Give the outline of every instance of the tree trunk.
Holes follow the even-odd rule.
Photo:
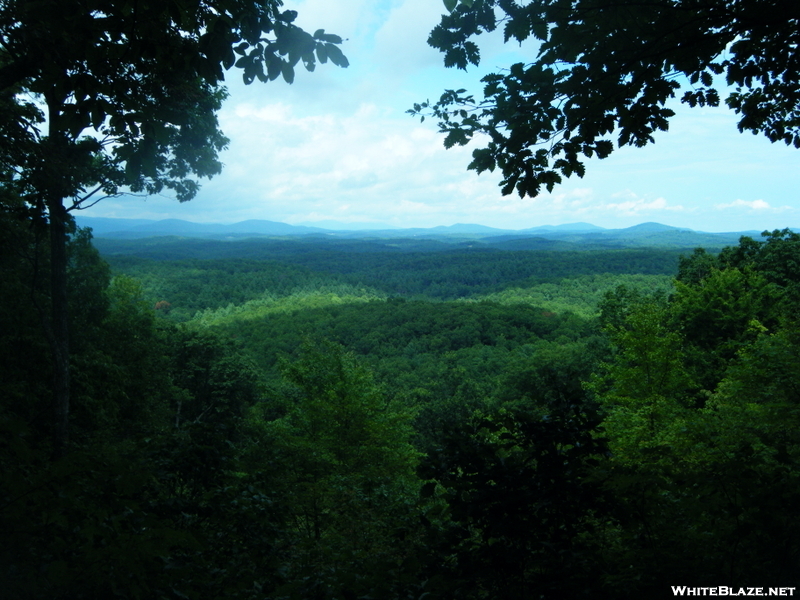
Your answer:
[[[53,358],[53,454],[55,459],[65,455],[69,440],[70,360],[67,282],[67,235],[66,224],[68,216],[62,200],[71,194],[70,178],[74,175],[70,170],[70,160],[72,149],[60,123],[64,98],[56,94],[46,96],[48,111],[48,135],[40,182],[40,190],[49,218],[50,243],[51,305],[50,342]]]
[[[67,290],[66,213],[61,198],[51,198],[48,203],[48,209],[50,225],[51,289],[52,317],[51,325],[52,329],[51,344],[53,356],[53,451],[55,459],[65,455],[68,444],[68,432],[70,385],[69,352],[69,332]]]

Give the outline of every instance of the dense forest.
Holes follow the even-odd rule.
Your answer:
[[[0,409],[0,516],[4,593],[8,598],[249,598],[256,599],[673,597],[671,586],[797,586],[800,570],[800,325],[800,236],[785,229],[719,251],[654,249],[573,251],[403,247],[388,251],[367,240],[334,250],[313,241],[262,240],[241,256],[186,253],[200,242],[142,241],[124,251],[98,253],[88,230],[72,229],[68,246],[72,402],[69,452],[54,456],[47,329],[49,260],[41,228],[4,212],[2,217]]]
[[[795,595],[800,575],[800,234],[781,229],[725,246],[677,250],[694,232],[640,229],[627,249],[602,233],[547,239],[510,235],[492,245],[476,238],[456,245],[422,239],[98,240],[75,224],[74,213],[128,194],[192,200],[205,180],[222,172],[220,153],[230,145],[217,120],[231,80],[293,83],[296,73],[349,66],[339,35],[310,27],[280,0],[0,1],[0,596],[14,600],[124,599],[129,600],[268,600],[661,598],[727,591]],[[502,172],[501,192],[532,198],[585,171],[584,158],[609,156],[616,147],[648,145],[676,114],[666,105],[688,81],[681,100],[691,106],[718,106],[717,75],[735,88],[725,101],[745,129],[798,148],[798,10],[792,2],[721,1],[618,4],[444,0],[447,12],[428,38],[450,67],[480,64],[476,35],[503,27],[506,41],[540,40],[531,60],[483,77],[483,101],[465,89],[445,91],[438,102],[414,104],[411,115],[435,117],[448,148],[486,134],[467,168]],[[341,86],[300,89],[322,104],[336,102]],[[669,241],[669,249],[647,247],[653,239]]]

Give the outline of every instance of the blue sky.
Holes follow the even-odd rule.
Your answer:
[[[425,43],[444,8],[440,0],[307,0],[285,4],[301,13],[297,22],[309,32],[322,27],[347,39],[342,47],[351,64],[348,70],[321,64],[314,73],[298,72],[294,85],[277,82],[244,86],[236,69],[227,73],[230,96],[219,115],[221,127],[232,142],[221,158],[226,167],[221,175],[205,183],[196,200],[182,204],[165,197],[107,199],[85,212],[85,216],[154,219],[175,218],[198,222],[231,223],[248,219],[263,219],[297,224],[327,220],[417,228],[473,222],[509,230],[582,221],[609,228],[625,227],[647,221],[706,231],[736,231],[800,227],[800,151],[736,130],[736,115],[725,109],[689,109],[676,101],[670,131],[656,135],[656,143],[643,149],[624,148],[603,160],[586,160],[586,177],[569,179],[552,193],[533,198],[500,195],[498,173],[478,175],[466,170],[472,147],[444,149],[435,121],[419,122],[404,113],[415,102],[437,98],[444,88],[465,88],[479,93],[481,75],[535,56],[535,46],[504,45],[500,34],[481,39],[482,67],[465,72],[444,68],[441,55]]]

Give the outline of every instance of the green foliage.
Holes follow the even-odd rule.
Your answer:
[[[26,421],[40,419],[44,401],[49,391],[50,366],[47,360],[48,344],[42,333],[42,321],[47,313],[49,301],[43,290],[46,283],[46,271],[47,259],[44,246],[46,233],[41,225],[29,227],[23,219],[13,212],[0,208],[0,302],[3,308],[0,312],[0,375],[4,405]]]
[[[312,294],[269,303],[253,303],[253,312],[232,310],[230,315],[214,320],[192,322],[191,327],[207,324],[217,334],[238,340],[265,372],[273,374],[279,353],[294,354],[305,336],[322,336],[342,344],[364,358],[382,381],[398,396],[445,398],[467,393],[468,389],[492,390],[498,374],[504,370],[508,352],[539,339],[577,339],[588,327],[586,322],[574,316],[563,316],[526,305],[503,306],[491,303],[450,303],[388,299],[343,303],[339,296],[333,303],[327,294]]]
[[[733,581],[766,580],[795,581],[800,553],[795,542],[798,523],[794,509],[800,496],[797,448],[796,337],[797,329],[778,278],[763,258],[767,244],[743,238],[738,248],[725,249],[717,259],[699,251],[681,264],[681,276],[671,300],[658,302],[621,289],[606,298],[603,318],[616,351],[588,386],[603,407],[604,419],[600,429],[607,437],[611,456],[606,468],[605,485],[616,501],[617,526],[609,531],[612,562],[630,565],[629,573],[619,572],[619,586],[632,594],[649,595],[667,587],[677,576],[696,585],[713,585],[715,574],[724,573]],[[790,249],[791,240],[784,234],[771,237],[773,248]],[[791,265],[780,262],[779,273]],[[682,556],[694,556],[690,564]]]
[[[7,543],[2,548],[4,592],[10,597],[26,599],[100,597],[143,599],[259,598],[279,580],[273,556],[282,525],[270,482],[235,476],[232,446],[223,428],[198,425],[144,439],[123,446],[106,444],[77,446],[68,456],[55,462],[32,448],[30,431],[13,421],[2,419],[3,432],[11,435],[12,444],[3,444],[0,453],[3,502],[0,512],[0,525]]]
[[[704,248],[696,248],[691,256],[681,256],[676,277],[677,281],[690,285],[695,285],[699,283],[710,274],[711,270],[720,266],[716,256],[709,254]]]
[[[157,261],[140,259],[130,256],[107,256],[115,272],[132,276],[141,281],[149,299],[154,305],[159,302],[168,302],[170,306],[168,321],[181,322],[189,320],[199,312],[238,306],[253,301],[282,298],[296,293],[341,285],[336,277],[312,272],[306,268],[272,260],[232,259],[210,260]]]
[[[734,267],[722,271],[714,270],[697,286],[688,286],[678,283],[673,308],[673,314],[682,327],[687,344],[687,349],[693,356],[693,362],[699,367],[697,371],[705,389],[712,389],[721,376],[727,364],[739,350],[748,345],[762,332],[774,328],[777,323],[776,305],[780,300],[780,291],[775,285],[768,282],[764,276],[750,268],[740,271]]]
[[[379,595],[388,593],[394,583],[389,579],[379,580],[375,575],[400,563],[408,552],[408,547],[395,545],[413,523],[411,511],[418,486],[414,471],[418,455],[409,442],[411,437],[410,416],[386,400],[369,372],[340,346],[329,342],[308,343],[303,346],[299,360],[284,365],[285,387],[278,392],[286,397],[275,399],[285,405],[285,415],[271,422],[257,417],[256,426],[263,431],[263,441],[273,447],[284,503],[289,515],[288,542],[292,547],[285,569],[289,582],[281,591],[291,597],[331,598],[369,593]]]
[[[69,296],[71,328],[86,335],[89,328],[96,327],[101,318],[108,312],[108,300],[104,293],[109,284],[111,277],[110,269],[107,263],[101,259],[99,254],[91,243],[91,230],[79,229],[71,237],[69,243],[69,261],[67,267],[67,277],[71,284],[69,288]]]
[[[575,287],[605,287],[613,275],[673,276],[681,251],[655,248],[581,251],[466,249],[439,244],[433,251],[423,251],[414,246],[408,251],[367,240],[340,242],[309,240],[257,240],[214,243],[207,240],[142,241],[132,248],[101,239],[100,247],[115,270],[142,279],[154,301],[167,300],[186,317],[206,308],[219,308],[256,299],[266,293],[280,297],[297,290],[345,284],[358,288],[370,288],[388,295],[408,297],[421,296],[445,300],[475,297],[575,279]],[[580,289],[573,289],[564,301],[586,310],[589,303],[579,301]],[[645,285],[645,281],[635,277],[627,282],[631,285]],[[206,259],[184,259],[185,255],[213,257]],[[553,293],[550,288],[542,290],[545,295]]]
[[[70,247],[70,275],[80,278],[71,289],[80,302],[72,318],[81,325],[74,338],[73,373],[72,450],[67,456],[52,461],[47,414],[49,403],[47,346],[37,304],[48,302],[43,290],[29,287],[37,281],[36,260],[46,261],[31,230],[4,222],[20,256],[10,255],[4,275],[3,313],[13,317],[0,334],[9,341],[0,373],[4,391],[0,405],[0,528],[7,543],[2,550],[4,593],[16,598],[118,597],[123,598],[251,598],[276,578],[274,572],[263,573],[261,556],[269,556],[281,522],[268,495],[271,486],[263,480],[254,494],[235,475],[237,453],[242,452],[241,415],[260,395],[255,372],[228,345],[209,336],[159,327],[137,281],[118,275],[109,284],[107,268],[92,250],[87,235],[76,235]],[[249,539],[249,550],[241,550],[241,539]],[[180,419],[176,406],[184,403]]]
[[[126,598],[148,598],[166,583],[160,575],[162,559],[177,547],[192,544],[192,540],[159,520],[146,503],[146,496],[140,490],[148,484],[149,474],[140,463],[118,455],[108,448],[94,448],[89,452],[77,452],[68,458],[51,464],[28,445],[31,441],[30,432],[14,423],[4,420],[4,429],[20,441],[4,446],[2,459],[3,503],[0,520],[6,543],[2,546],[4,593],[17,599],[116,596]]]
[[[638,589],[638,595],[648,595],[666,587],[677,576],[696,585],[708,585],[723,572],[736,586],[750,580],[795,582],[800,555],[796,541],[799,522],[794,511],[800,497],[796,437],[797,420],[796,399],[772,387],[772,381],[786,381],[794,371],[785,338],[766,336],[735,364],[702,409],[683,406],[673,398],[657,395],[639,414],[620,405],[607,405],[608,415],[602,426],[612,452],[605,485],[615,499],[620,526],[614,536],[613,562],[630,566],[628,573],[620,572],[622,588]],[[763,393],[759,388],[765,384],[771,389]],[[656,420],[649,422],[645,419],[655,413]],[[779,369],[788,369],[785,375],[777,375]]]
[[[83,231],[73,233],[68,261],[74,299],[72,447],[69,454],[54,461],[45,415],[49,405],[45,329],[49,299],[40,281],[49,261],[40,244],[43,232],[6,211],[2,215],[0,302],[3,395],[0,405],[0,530],[8,542],[0,551],[4,591],[15,599],[100,597],[184,599],[333,598],[665,597],[677,578],[688,585],[796,584],[800,565],[799,332],[791,298],[795,239],[785,231],[711,255],[699,252],[684,260],[674,289],[654,275],[576,274],[565,255],[564,270],[575,274],[560,286],[554,280],[502,290],[492,297],[504,302],[410,300],[321,276],[296,289],[307,270],[275,262],[261,267],[253,261],[161,263],[118,260],[146,277],[147,286],[124,273],[111,277]],[[156,312],[149,286],[160,285],[185,299],[204,276],[215,283],[204,300],[217,305],[177,327]],[[336,276],[354,276],[393,262],[375,255],[360,272],[353,257],[312,258]],[[534,306],[531,299],[585,308],[596,320]],[[226,307],[226,283],[235,281],[246,302]],[[603,265],[608,253],[581,267]],[[506,284],[520,271],[510,264]]]
[[[571,312],[585,318],[597,316],[601,302],[607,293],[621,285],[633,291],[666,293],[672,290],[672,279],[669,275],[613,274],[603,273],[562,279],[555,283],[542,283],[526,288],[511,288],[498,292],[481,296],[481,300],[487,300],[504,304],[529,304],[558,313]]]
[[[550,191],[566,177],[585,175],[584,157],[608,157],[617,145],[642,147],[654,141],[654,133],[667,130],[674,111],[664,106],[683,87],[682,101],[690,106],[719,105],[718,76],[723,75],[733,90],[724,102],[740,115],[739,129],[765,135],[771,141],[800,147],[796,109],[800,92],[794,52],[800,15],[793,2],[780,0],[764,4],[751,0],[732,5],[724,0],[661,2],[655,0],[612,4],[584,0],[568,3],[552,0],[523,4],[494,0],[457,3],[449,0],[445,4],[449,11],[432,31],[427,43],[444,53],[444,66],[466,69],[468,64],[479,65],[480,52],[474,38],[502,27],[505,41],[536,43],[532,62],[515,64],[483,78],[483,99],[477,99],[465,89],[444,91],[437,103],[416,103],[409,114],[436,116],[447,147],[464,145],[481,133],[490,139],[486,147],[475,150],[469,168],[478,172],[502,170],[502,193],[537,196],[543,187]]]
[[[602,428],[609,436],[609,446],[617,461],[625,465],[636,464],[642,460],[642,455],[656,453],[671,444],[671,437],[675,429],[686,420],[695,386],[685,365],[686,359],[682,351],[682,336],[671,329],[666,305],[655,300],[643,300],[626,316],[623,327],[609,325],[607,331],[617,351],[611,360],[595,378],[589,388],[600,398],[606,415]]]
[[[83,347],[83,352],[74,352],[72,357],[73,413],[72,418],[73,436],[76,440],[100,432],[118,439],[136,437],[164,424],[167,409],[164,404],[174,390],[165,364],[166,360],[164,334],[156,329],[153,314],[143,300],[143,290],[136,280],[123,276],[115,276],[101,296],[108,307],[93,330],[79,330],[82,335],[75,336],[78,347]]]
[[[506,406],[515,406],[519,408],[541,406],[568,406],[585,404],[589,399],[584,387],[599,362],[608,354],[608,342],[600,336],[584,336],[576,341],[566,342],[562,340],[555,342],[542,340],[522,348],[511,356],[506,366],[499,399]]]
[[[68,451],[71,390],[67,242],[70,211],[90,206],[104,198],[131,193],[156,194],[168,189],[181,202],[193,199],[199,188],[197,178],[210,177],[221,171],[218,154],[229,142],[218,128],[216,113],[226,95],[223,69],[242,68],[245,82],[274,80],[280,73],[291,84],[295,65],[302,61],[307,70],[313,70],[318,56],[344,68],[348,62],[336,46],[342,39],[318,29],[313,36],[294,25],[296,11],[280,11],[281,1],[222,0],[191,4],[117,0],[81,2],[42,0],[35,2],[5,2],[0,7],[0,102],[5,109],[0,126],[9,136],[0,149],[0,205],[39,225],[47,221],[50,243],[51,320],[46,324],[53,365],[53,403],[52,426],[55,457]],[[24,98],[36,97],[37,106]]]
[[[790,303],[786,310],[792,310],[800,301],[800,235],[787,229],[770,232],[766,231],[761,234],[767,239],[761,243],[748,237],[741,238],[739,246],[726,248],[719,254],[719,261],[722,268],[734,267],[743,270],[750,265],[771,283],[779,287],[782,292],[784,302]]]
[[[192,325],[196,324],[205,327],[224,326],[243,321],[254,320],[277,314],[290,314],[306,310],[323,309],[329,307],[385,300],[385,296],[370,290],[344,284],[336,286],[321,286],[314,288],[310,286],[300,291],[293,290],[287,296],[277,297],[271,294],[267,294],[238,306],[230,304],[226,307],[215,310],[206,310],[195,314]]]
[[[800,299],[800,273],[797,269],[800,253],[799,236],[787,229],[782,231],[763,232],[766,241],[760,242],[748,237],[742,237],[738,246],[725,248],[716,258],[698,250],[692,257],[682,260],[678,278],[675,308],[676,317],[684,329],[700,381],[706,389],[711,390],[721,377],[727,365],[737,352],[745,348],[762,332],[775,331],[780,322],[794,313]]]
[[[182,391],[177,397],[174,415],[174,428],[180,428],[183,423],[215,423],[242,416],[246,408],[256,402],[260,395],[259,374],[252,363],[240,355],[237,348],[229,342],[225,342],[208,332],[195,332],[179,329],[169,335],[167,349],[167,366],[171,374],[172,383]]]
[[[451,427],[436,450],[430,452],[419,470],[422,477],[433,480],[423,488],[423,494],[448,507],[436,521],[427,523],[435,539],[428,575],[432,578],[431,587],[442,597],[456,598],[541,597],[545,598],[578,597],[601,588],[601,571],[593,545],[596,512],[603,510],[605,500],[597,484],[588,481],[588,473],[604,450],[603,443],[590,435],[598,416],[589,404],[551,404],[533,410],[505,411],[469,418]]]

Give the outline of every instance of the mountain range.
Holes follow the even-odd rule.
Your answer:
[[[392,228],[378,224],[376,229],[366,229],[364,224],[354,225],[354,229],[347,229],[348,224],[332,221],[319,222],[327,226],[295,225],[265,220],[249,220],[231,224],[197,223],[176,219],[159,220],[100,218],[78,215],[76,221],[79,226],[92,228],[94,237],[123,240],[160,237],[196,238],[220,240],[240,240],[248,238],[267,238],[300,236],[333,239],[362,239],[421,238],[453,243],[475,242],[483,245],[513,249],[525,249],[542,248],[546,240],[568,245],[607,247],[624,246],[720,247],[737,243],[740,236],[760,237],[760,231],[709,233],[650,222],[620,229],[607,229],[587,223],[576,223],[557,225],[546,225],[520,230],[505,230],[477,224],[458,224],[428,228]]]

